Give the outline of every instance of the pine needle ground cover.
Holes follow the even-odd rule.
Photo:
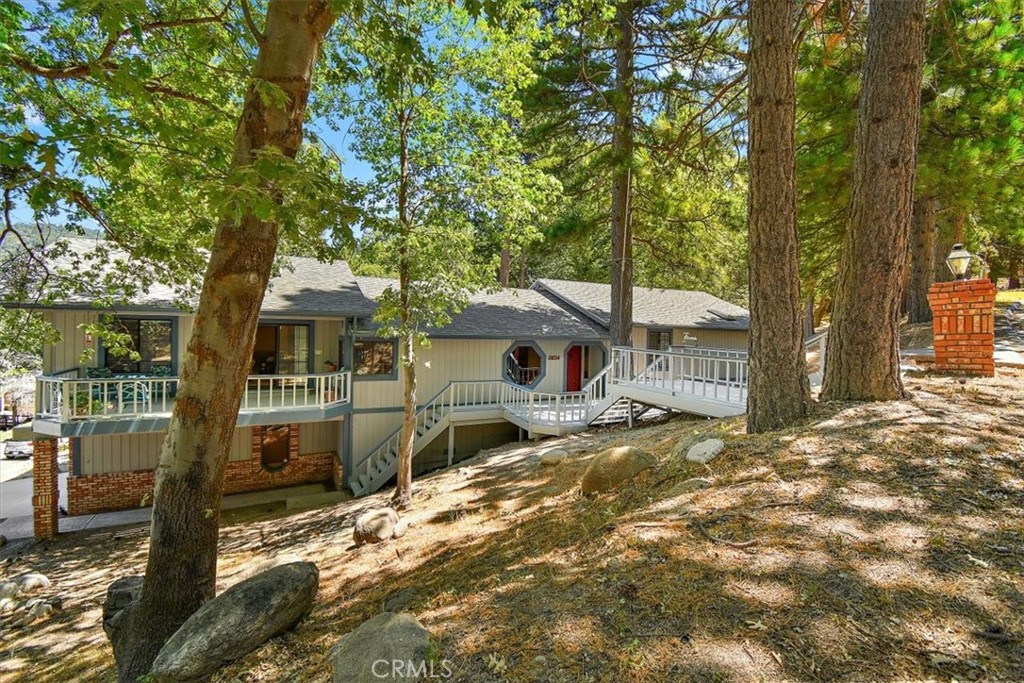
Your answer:
[[[742,421],[665,420],[641,428],[600,430],[537,444],[511,444],[416,481],[417,498],[408,535],[386,544],[351,549],[351,528],[357,514],[385,503],[389,492],[287,517],[270,510],[226,521],[221,537],[220,590],[255,571],[263,561],[286,554],[317,562],[322,574],[315,611],[295,630],[220,671],[215,681],[330,681],[327,653],[340,636],[397,599],[432,631],[456,681],[663,681],[1024,680],[1024,373],[1018,371],[982,381],[930,376],[908,380],[912,399],[877,405],[825,404],[797,429],[754,437],[743,434]],[[0,679],[35,681],[114,681],[113,661],[99,622],[105,587],[117,577],[142,571],[146,555],[145,527],[64,536],[54,543],[1,551],[5,576],[36,570],[49,576],[64,608],[30,627],[6,630],[0,642]],[[581,474],[595,452],[621,443],[635,445],[659,455],[659,466],[613,493],[586,499],[578,493]],[[677,442],[707,434],[724,437],[726,449],[705,467],[672,456]],[[541,467],[539,453],[558,444],[571,453],[559,466]]]

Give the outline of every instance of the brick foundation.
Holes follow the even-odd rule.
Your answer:
[[[928,298],[933,314],[933,330],[936,365],[937,370],[981,376],[994,376],[994,309],[996,286],[988,280],[976,279],[972,280],[935,283],[929,289]]]
[[[58,530],[58,465],[57,461],[58,449],[58,439],[51,438],[47,439],[36,439],[33,443],[33,494],[32,498],[34,534],[37,539],[48,539],[56,537]]]
[[[298,425],[291,425],[291,446],[289,462],[280,470],[268,471],[261,466],[261,443],[260,428],[254,428],[252,457],[243,461],[229,461],[226,466],[223,491],[225,495],[237,493],[267,490],[302,484],[332,481],[336,477],[335,468],[340,467],[340,460],[334,452],[298,455]],[[69,514],[73,516],[151,506],[155,479],[154,470],[145,470],[105,474],[68,477],[68,496]]]

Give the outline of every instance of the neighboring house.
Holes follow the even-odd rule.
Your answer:
[[[704,293],[637,289],[635,351],[608,348],[608,285],[542,279],[531,288],[478,292],[445,328],[427,330],[431,345],[418,351],[416,472],[433,469],[516,439],[582,430],[593,424],[632,420],[651,405],[713,416],[740,414],[745,408],[746,311]],[[403,374],[396,339],[382,338],[372,318],[380,294],[396,282],[384,278],[356,277],[345,263],[323,264],[312,259],[296,258],[272,280],[262,307],[248,382],[227,467],[226,494],[326,481],[364,495],[385,485],[395,474],[403,405]],[[37,533],[47,535],[49,510],[56,510],[47,488],[58,436],[72,439],[67,508],[71,516],[146,505],[151,497],[156,466],[194,316],[174,306],[171,292],[158,286],[117,311],[97,310],[88,297],[56,303],[40,311],[62,334],[62,341],[44,349],[43,374],[37,381],[34,431],[37,436]],[[130,336],[139,360],[115,356],[82,328],[108,315]],[[90,361],[82,363],[83,351],[93,348]]]

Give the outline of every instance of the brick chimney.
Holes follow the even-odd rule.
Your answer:
[[[933,313],[933,329],[936,365],[937,370],[981,376],[994,376],[994,309],[996,290],[995,284],[985,278],[947,282],[937,282],[928,289],[928,300]]]

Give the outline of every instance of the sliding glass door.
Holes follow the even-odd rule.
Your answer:
[[[257,329],[256,342],[253,353],[252,374],[262,375],[285,374],[306,374],[310,372],[311,335],[309,324],[278,324],[260,324]]]

